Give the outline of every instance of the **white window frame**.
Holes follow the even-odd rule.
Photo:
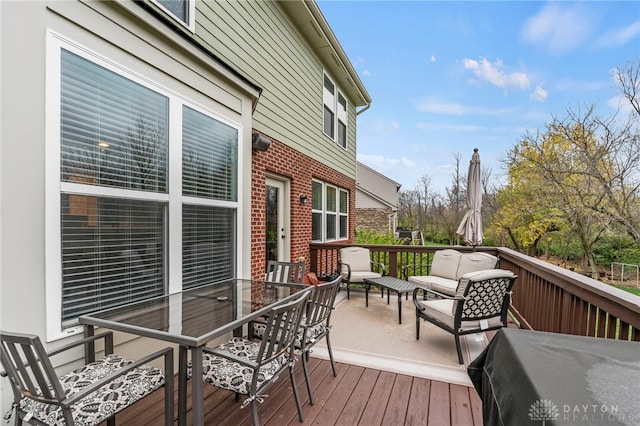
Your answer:
[[[343,241],[349,239],[348,225],[349,227],[349,191],[346,189],[317,179],[313,179],[313,182],[318,183],[322,185],[322,209],[314,209],[312,203],[312,222],[313,220],[313,213],[320,214],[321,216],[321,239],[314,239],[313,242],[316,243]],[[336,217],[336,238],[329,238],[326,233],[327,221],[327,217],[331,215]],[[335,189],[335,202],[336,208],[336,212],[327,212],[327,188]],[[346,212],[340,212],[340,194],[346,194]],[[346,233],[345,237],[341,237],[340,227],[341,217],[346,217]]]
[[[167,203],[166,232],[166,279],[168,283],[167,293],[171,294],[182,291],[182,204],[195,204],[235,209],[237,219],[235,233],[235,257],[239,257],[239,249],[242,236],[241,216],[243,145],[243,129],[241,124],[221,115],[177,92],[162,86],[139,73],[101,55],[52,31],[48,31],[46,55],[47,74],[46,101],[45,186],[45,295],[47,340],[51,341],[82,332],[84,328],[77,326],[62,329],[62,267],[60,193],[72,193],[83,195],[132,198],[143,200]],[[154,193],[107,187],[90,187],[80,184],[62,181],[60,172],[61,150],[60,128],[61,124],[60,104],[61,98],[61,54],[62,48],[169,98],[169,135],[168,194]],[[182,196],[182,109],[185,105],[238,130],[237,201],[214,200]],[[241,263],[236,262],[236,276]]]
[[[177,16],[158,1],[156,0],[152,0],[154,4],[155,4],[173,18],[177,22],[191,31],[191,32],[195,33],[195,0],[184,0],[187,4],[187,20],[186,22]]]
[[[323,134],[333,140],[337,145],[346,150],[348,145],[347,141],[348,129],[348,102],[347,98],[338,88],[335,82],[326,71],[323,74],[322,84],[323,92],[322,117],[322,128]],[[325,121],[324,110],[325,106],[328,107],[333,114],[333,121],[332,125],[333,131],[333,135],[327,134],[325,131]],[[341,121],[345,127],[345,136],[344,147],[339,140],[339,124]],[[334,92],[332,93],[327,90],[324,83],[325,79],[328,79],[332,84],[334,88]],[[339,101],[341,98],[344,99],[345,106],[343,108]]]

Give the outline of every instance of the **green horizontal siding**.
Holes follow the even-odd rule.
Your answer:
[[[197,2],[196,21],[196,37],[208,48],[226,62],[259,86],[264,89],[253,116],[255,128],[310,157],[331,165],[339,172],[355,178],[355,111],[349,98],[347,147],[346,151],[322,133],[322,82],[324,66],[276,3],[267,1],[235,2]]]

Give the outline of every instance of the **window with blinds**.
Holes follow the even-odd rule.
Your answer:
[[[182,267],[183,288],[190,288],[234,277],[233,265],[235,264],[233,257],[235,244],[235,211],[228,209],[198,205],[188,205],[184,204],[183,210]]]
[[[62,325],[70,323],[82,314],[163,294],[165,287],[165,203],[142,200],[145,192],[167,193],[168,98],[70,52],[62,49],[61,71],[61,182],[81,184],[74,193],[61,193],[62,307]],[[140,190],[140,199],[124,198],[122,190]],[[104,196],[97,187],[108,187],[110,196]]]
[[[235,256],[239,130],[211,116],[187,106],[185,99],[164,93],[153,85],[136,82],[123,71],[109,69],[62,47],[60,59],[60,217],[61,291],[62,296],[61,319],[63,328],[76,325],[79,315],[164,294],[168,287],[168,259],[169,255],[182,256],[182,288],[187,288],[235,276]],[[170,126],[182,130],[171,134],[181,136],[182,158],[170,159]],[[169,211],[182,211],[182,224],[169,228]],[[180,180],[180,193],[170,195],[168,177]],[[169,242],[181,233],[182,246],[169,250]],[[172,103],[180,104],[181,108],[170,108]],[[182,111],[171,118],[170,111]],[[170,173],[181,168],[183,173]]]
[[[163,294],[165,286],[164,269],[164,226],[165,204],[114,198],[67,194],[62,194],[62,255],[63,289],[62,316],[63,326],[80,315],[114,306]]]
[[[191,108],[184,106],[183,111],[183,140],[182,169],[183,173],[182,186],[183,195],[214,200],[237,201],[237,150],[238,130],[216,120]]]
[[[212,206],[210,200],[237,201],[237,151],[238,130],[193,109],[185,106],[183,110],[183,119],[182,192],[184,196],[199,198],[199,205],[184,204],[182,210],[183,225],[182,243],[182,266],[183,288],[188,288],[233,277],[233,257],[235,242],[235,212],[229,209]]]

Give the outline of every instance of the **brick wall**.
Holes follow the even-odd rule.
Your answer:
[[[358,208],[356,211],[356,229],[374,231],[380,233],[390,232],[389,225],[389,217],[392,213],[392,209],[378,208]]]
[[[265,172],[287,178],[290,182],[290,193],[291,207],[290,218],[291,228],[289,237],[290,245],[290,260],[295,261],[301,257],[305,257],[309,270],[309,246],[311,242],[312,218],[311,211],[312,179],[315,178],[349,190],[349,238],[346,242],[353,242],[355,222],[355,180],[344,175],[332,169],[321,162],[304,155],[297,151],[273,139],[268,151],[256,151],[252,152],[251,229],[251,274],[253,279],[260,279],[264,277],[266,253],[265,240]],[[309,203],[303,205],[299,201],[299,195],[307,195]]]

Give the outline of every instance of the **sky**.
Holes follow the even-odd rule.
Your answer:
[[[451,183],[457,154],[460,159],[460,171],[465,176],[474,147],[478,148],[483,169],[489,169],[497,186],[505,182],[504,154],[528,133],[535,134],[555,117],[564,118],[568,109],[579,111],[592,104],[605,116],[611,116],[622,100],[612,77],[612,69],[640,63],[640,1],[541,2],[537,1],[422,1],[318,0],[317,3],[372,99],[372,105],[357,117],[357,160],[402,185],[401,190],[415,190],[424,175],[431,179],[431,189],[443,194]]]

